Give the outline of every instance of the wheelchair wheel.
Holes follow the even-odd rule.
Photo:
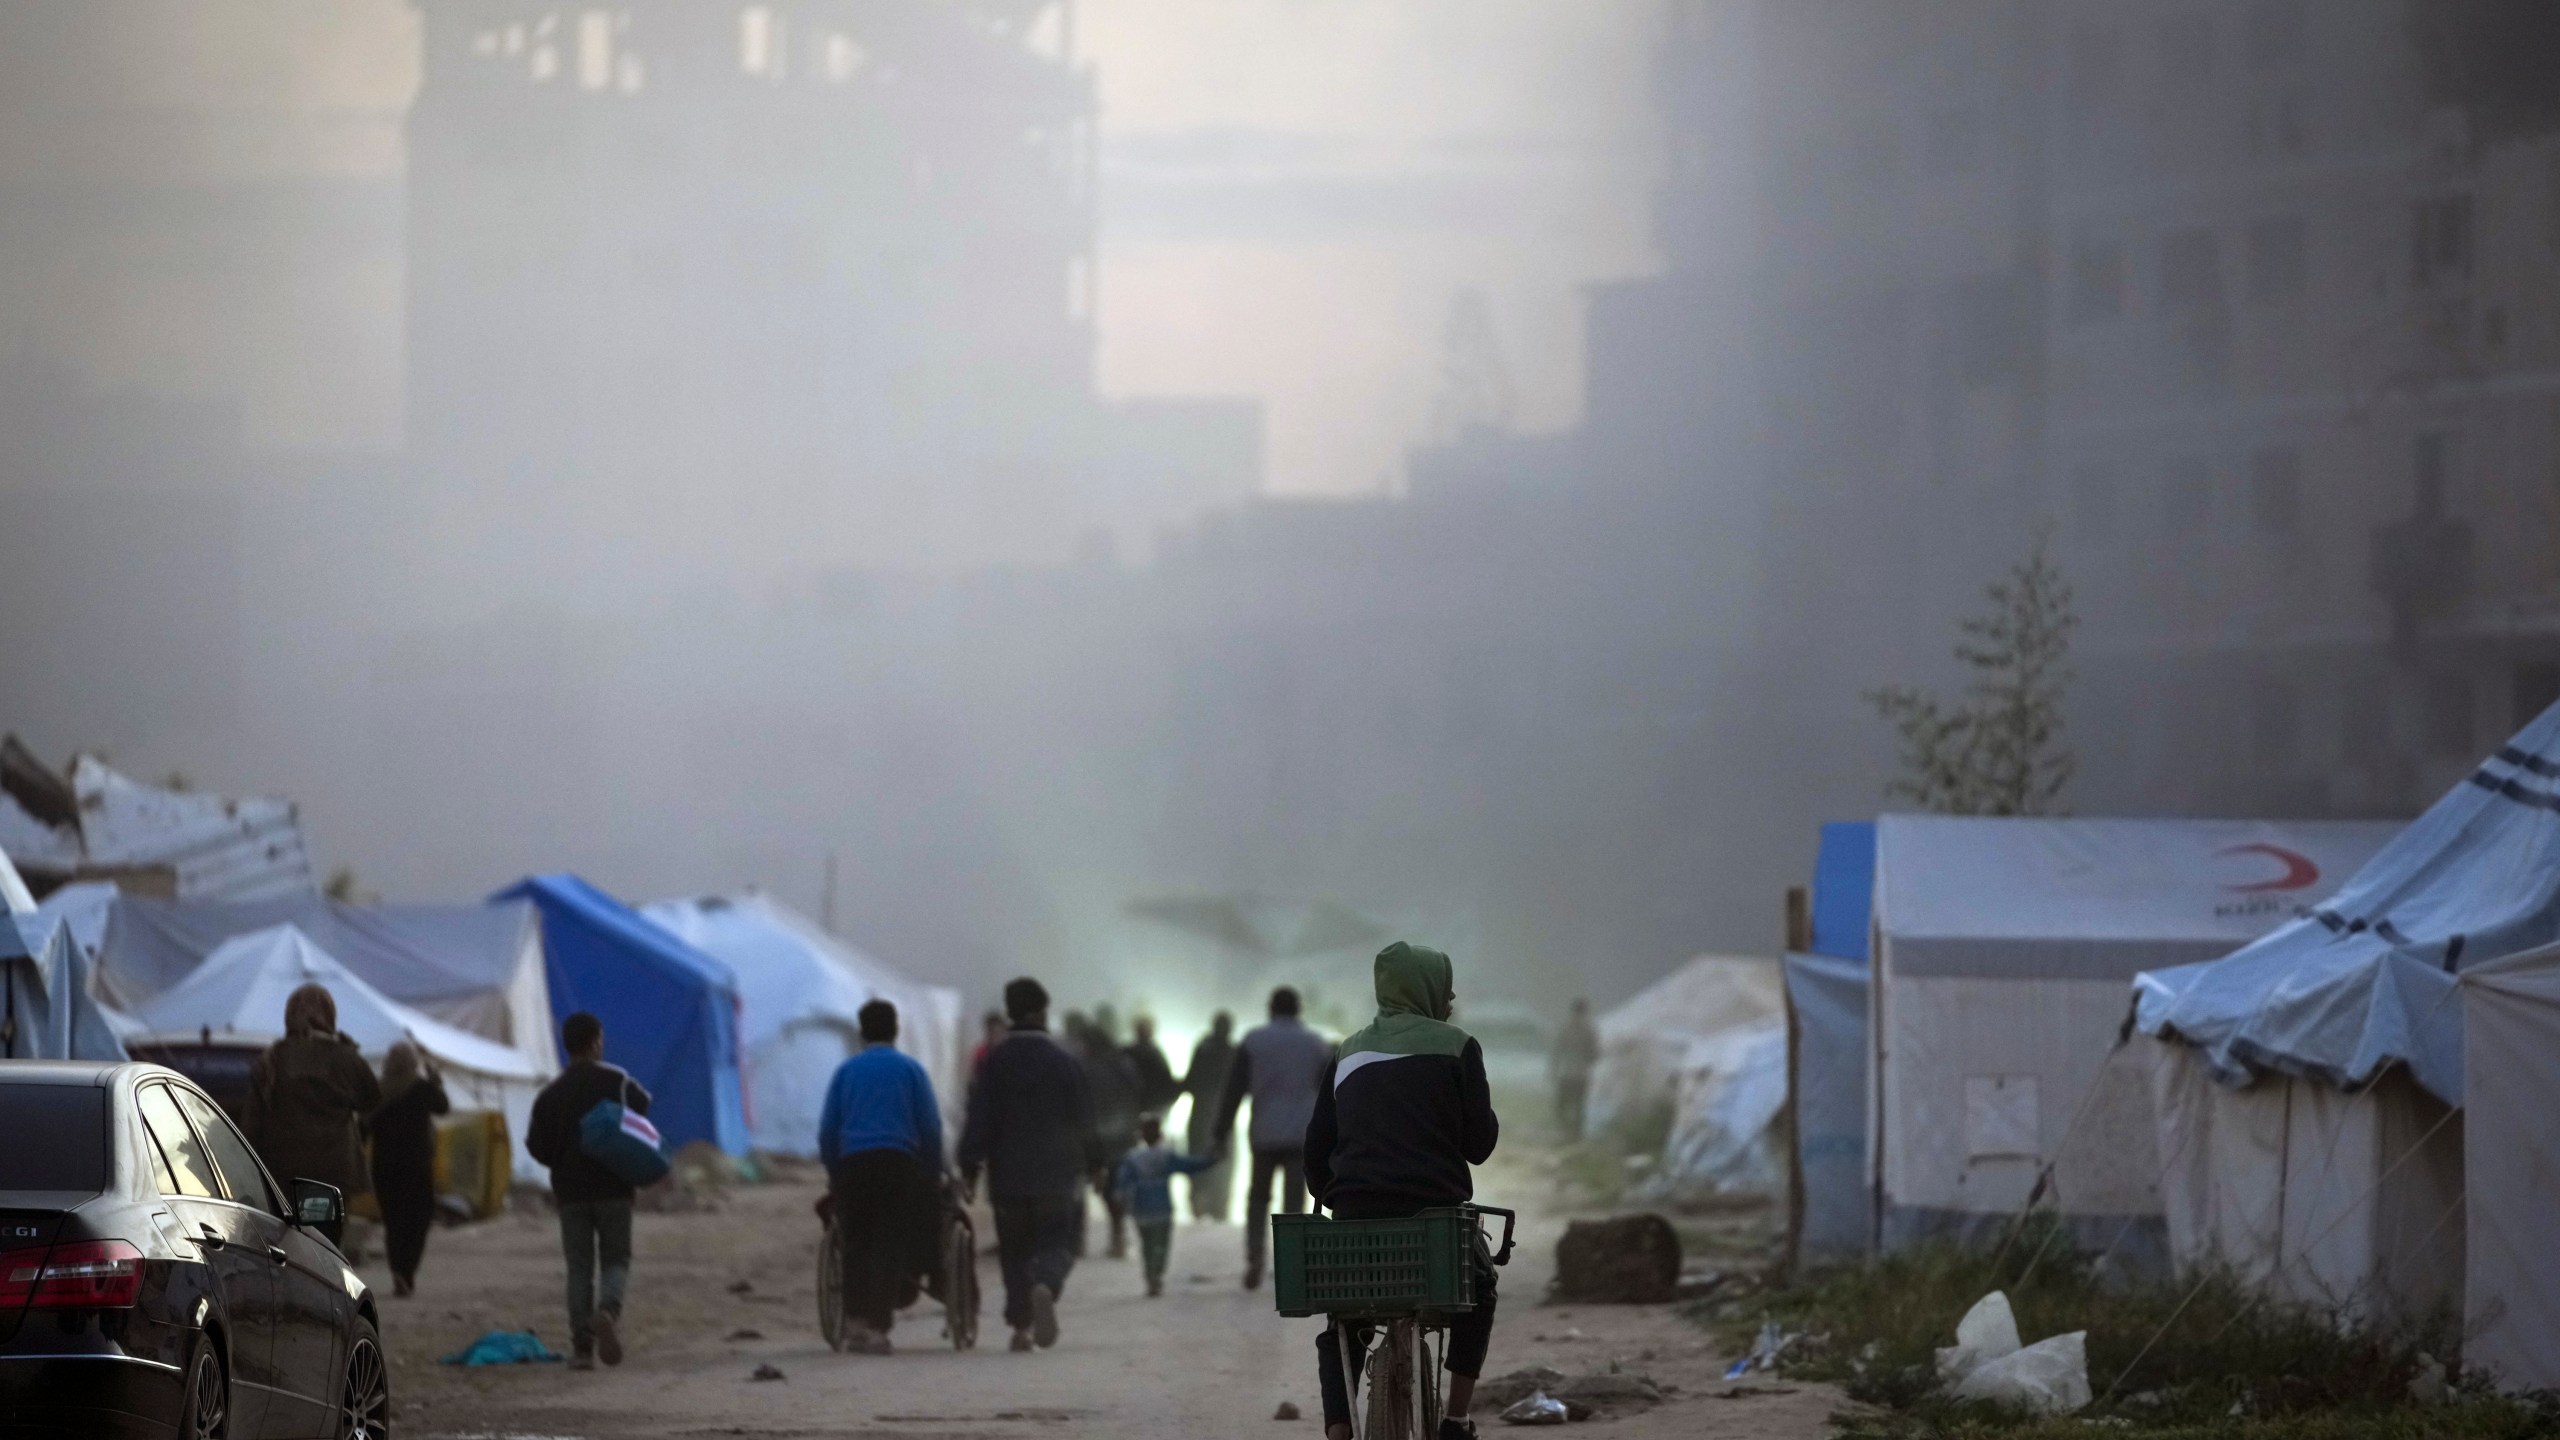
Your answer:
[[[975,1348],[980,1302],[974,1229],[965,1218],[955,1217],[944,1226],[941,1287],[946,1314],[946,1332],[957,1351]]]
[[[833,1222],[826,1225],[818,1257],[817,1294],[818,1321],[822,1335],[832,1350],[842,1351],[845,1339],[842,1282],[843,1273],[841,1237]]]

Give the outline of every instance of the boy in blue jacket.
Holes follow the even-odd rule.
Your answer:
[[[1197,1174],[1214,1167],[1218,1156],[1184,1156],[1163,1145],[1159,1117],[1149,1113],[1140,1117],[1140,1145],[1122,1158],[1115,1175],[1115,1191],[1138,1230],[1147,1296],[1161,1297],[1175,1216],[1169,1181],[1176,1174]]]

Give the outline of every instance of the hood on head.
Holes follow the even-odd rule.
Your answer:
[[[1454,986],[1452,961],[1446,953],[1397,941],[1378,953],[1374,967],[1375,991],[1381,1014],[1412,1014],[1436,1021],[1447,1021],[1451,1013]]]

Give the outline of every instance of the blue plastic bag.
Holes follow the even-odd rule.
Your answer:
[[[649,1121],[617,1100],[606,1100],[592,1107],[579,1121],[580,1149],[621,1179],[635,1186],[649,1185],[667,1175],[672,1167],[659,1134]]]
[[[440,1363],[461,1366],[481,1366],[562,1361],[563,1357],[546,1346],[534,1332],[491,1331],[483,1335],[462,1350],[442,1358]]]

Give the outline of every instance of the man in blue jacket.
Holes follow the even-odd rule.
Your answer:
[[[820,1122],[819,1151],[828,1169],[841,1248],[846,1347],[858,1353],[888,1354],[895,1311],[915,1298],[919,1278],[934,1265],[939,1240],[943,1146],[941,1119],[930,1081],[920,1063],[895,1049],[899,1021],[895,1006],[875,998],[857,1012],[863,1048],[840,1065],[830,1084]]]

